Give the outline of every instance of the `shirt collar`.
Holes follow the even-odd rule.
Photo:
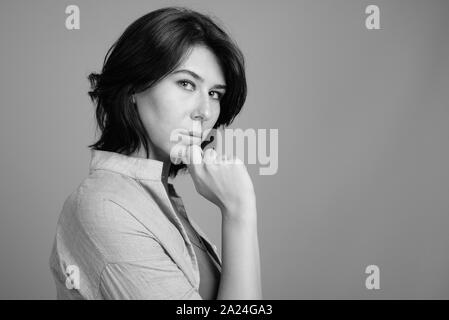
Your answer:
[[[122,154],[114,152],[91,149],[91,160],[89,169],[90,173],[95,170],[110,170],[130,177],[135,179],[154,180],[163,180],[163,162],[158,160],[132,157]]]

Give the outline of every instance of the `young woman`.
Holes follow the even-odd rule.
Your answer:
[[[207,16],[185,8],[169,7],[148,13],[131,24],[107,53],[101,73],[88,76],[93,89],[88,93],[96,105],[96,117],[101,133],[100,139],[92,145],[89,175],[65,201],[58,223],[50,261],[50,265],[60,299],[262,299],[257,224],[256,199],[253,186],[245,166],[239,160],[220,155],[211,148],[204,151],[209,130],[229,125],[240,111],[246,99],[246,82],[243,55],[231,38]],[[219,207],[222,218],[222,260],[214,246],[203,232],[188,216],[180,199],[168,178],[174,178],[180,170],[190,174],[198,193]],[[174,131],[178,134],[175,142],[172,138]]]

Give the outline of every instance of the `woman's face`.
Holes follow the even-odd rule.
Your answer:
[[[170,150],[178,143],[170,139],[173,132],[181,130],[187,132],[200,126],[203,133],[214,126],[219,116],[220,110],[220,100],[225,92],[225,80],[217,58],[211,50],[203,46],[194,46],[190,54],[178,68],[147,90],[135,94],[135,99],[139,115],[150,139],[150,157],[162,161],[170,159]]]

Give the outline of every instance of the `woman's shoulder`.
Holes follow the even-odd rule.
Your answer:
[[[105,206],[105,202],[115,202],[125,208],[130,206],[134,202],[139,201],[138,199],[142,194],[135,182],[131,181],[128,177],[114,173],[102,172],[99,174],[95,172],[85,178],[65,199],[61,213],[61,217],[66,216],[66,218],[93,221],[98,221],[99,216],[101,216]]]
[[[141,194],[138,184],[136,181],[128,177],[117,173],[104,171],[105,172],[99,172],[95,171],[92,173],[82,181],[74,191],[69,198],[76,198],[78,205],[87,204],[97,204],[102,202],[106,199],[112,199],[117,201],[121,199],[125,200],[131,198],[135,197]]]
[[[113,194],[114,189],[103,185],[108,183],[119,183],[114,179],[103,177],[95,182],[88,176],[65,201],[58,221],[57,238],[59,250],[68,250],[73,255],[94,255],[101,261],[119,261],[138,260],[140,249],[137,235],[143,236],[150,241],[154,235],[137,219],[141,213],[123,193],[128,187],[125,182],[121,185],[121,192]],[[136,250],[132,249],[133,245]]]
[[[65,200],[60,216],[60,220],[64,225],[83,229],[87,234],[89,230],[99,236],[100,232],[105,231],[108,235],[113,228],[117,229],[131,225],[135,225],[137,221],[135,218],[141,215],[142,202],[146,198],[137,185],[137,181],[131,182],[127,177],[112,173],[110,174],[102,173],[101,175],[95,174],[91,174],[83,180],[69,196]]]
[[[67,199],[61,214],[68,223],[72,222],[79,227],[84,229],[99,230],[106,230],[108,225],[112,228],[122,227],[134,225],[136,229],[141,228],[154,231],[155,226],[171,228],[167,225],[169,221],[164,212],[169,206],[168,201],[162,192],[151,186],[143,187],[148,184],[142,183],[127,176],[112,172],[110,173],[106,171],[98,172],[94,172],[82,181],[76,189]],[[120,221],[120,226],[116,226],[118,221]]]

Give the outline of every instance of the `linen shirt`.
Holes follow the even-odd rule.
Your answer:
[[[49,261],[50,267],[56,286],[58,299],[203,299],[214,299],[216,296],[221,268],[221,261],[216,247],[194,221],[188,217],[181,199],[176,193],[172,184],[168,184],[168,191],[162,181],[163,163],[156,160],[131,157],[118,153],[91,149],[89,175],[65,201],[58,222]],[[200,289],[200,271],[202,284]]]

